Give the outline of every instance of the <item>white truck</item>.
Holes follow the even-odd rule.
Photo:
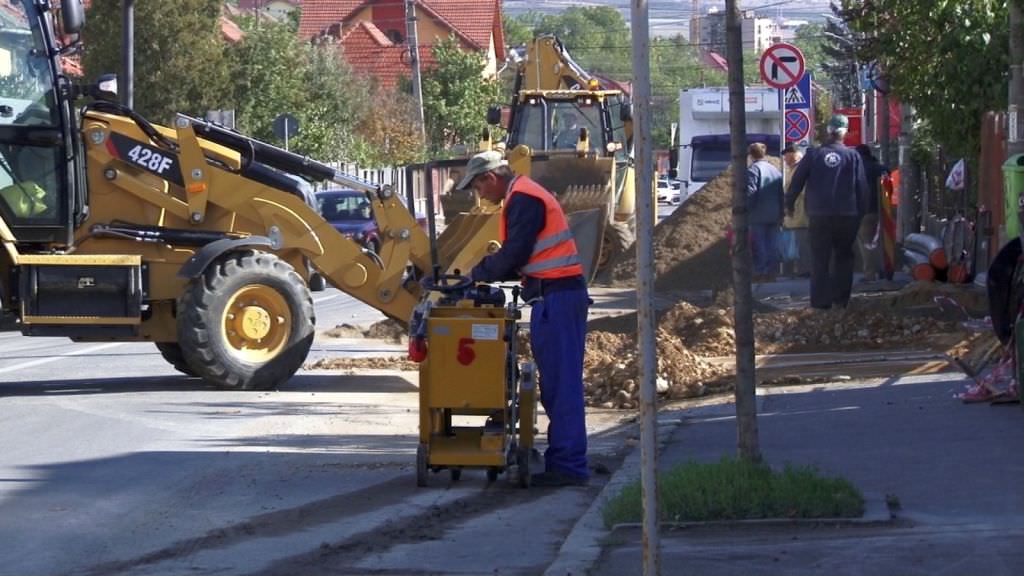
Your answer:
[[[727,87],[710,87],[680,90],[679,146],[677,179],[685,186],[687,197],[696,192],[708,182],[728,167],[731,160],[729,113],[729,91]],[[779,156],[781,148],[781,118],[779,90],[765,86],[745,88],[745,97],[747,144],[760,141],[767,145],[769,155]]]

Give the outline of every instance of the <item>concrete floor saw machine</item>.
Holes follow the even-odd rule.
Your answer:
[[[525,488],[530,485],[530,458],[534,441],[537,397],[536,392],[536,369],[532,362],[518,363],[518,338],[520,314],[519,286],[513,287],[511,300],[506,303],[506,294],[500,287],[474,283],[467,277],[456,274],[439,274],[436,266],[434,273],[423,278],[423,297],[410,322],[409,357],[419,363],[419,440],[416,463],[417,486],[428,486],[430,473],[448,469],[452,483],[458,481],[464,468],[485,469],[489,483],[497,480],[499,474],[508,471],[510,480]]]

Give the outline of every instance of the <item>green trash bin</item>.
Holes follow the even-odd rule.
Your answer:
[[[1020,236],[1022,229],[1021,217],[1024,207],[1021,203],[1024,198],[1024,154],[1017,154],[1007,159],[1002,166],[1004,182],[1004,222],[1006,238],[1011,239]]]

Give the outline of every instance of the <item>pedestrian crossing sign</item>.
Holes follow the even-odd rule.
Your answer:
[[[800,104],[806,104],[807,102],[798,86],[795,85],[786,89],[784,99],[785,104],[789,105]]]

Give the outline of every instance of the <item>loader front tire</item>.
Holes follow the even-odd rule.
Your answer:
[[[163,358],[177,370],[185,375],[194,377],[197,375],[188,364],[179,344],[171,342],[156,342],[155,346],[161,354]]]
[[[198,376],[224,389],[267,390],[286,382],[302,365],[313,342],[315,318],[311,295],[303,280],[291,266],[273,254],[247,251],[229,253],[211,264],[204,274],[190,283],[181,299],[177,324],[180,347],[189,366]]]

